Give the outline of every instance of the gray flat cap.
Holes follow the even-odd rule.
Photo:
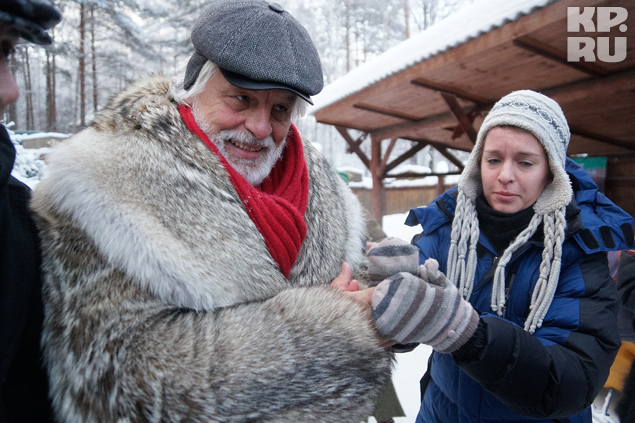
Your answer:
[[[33,43],[41,45],[51,44],[52,40],[46,30],[51,28],[61,21],[62,16],[51,0],[0,0],[0,20],[14,27],[17,32],[17,35]]]
[[[214,2],[205,9],[197,20],[192,31],[191,39],[196,51],[188,63],[183,88],[188,89],[194,84],[203,65],[208,60],[217,65],[227,80],[234,85],[248,89],[269,89],[278,88],[290,90],[312,104],[310,96],[319,93],[323,87],[323,76],[320,60],[316,49],[308,33],[302,25],[278,4],[259,0],[220,0]]]

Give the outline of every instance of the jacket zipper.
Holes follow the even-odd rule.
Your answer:
[[[512,273],[514,274],[509,275],[509,282],[505,277],[505,304],[502,310],[502,317],[506,318],[507,305],[508,303],[512,287],[514,283],[516,274],[517,272]],[[494,273],[500,259],[499,255],[494,257],[493,263],[487,273],[475,287],[474,290],[480,287],[491,279],[493,279]],[[529,248],[532,243],[530,241],[525,244],[518,250],[513,254],[509,261],[508,265],[514,261],[517,257]],[[492,275],[488,277],[485,277],[493,270]]]
[[[502,318],[506,318],[507,305],[509,301],[509,298],[511,290],[515,280],[516,274],[516,272],[512,274],[510,278],[509,283],[508,284],[506,279],[505,296],[505,305],[503,306],[502,313]]]

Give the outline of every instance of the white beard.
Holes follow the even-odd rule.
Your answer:
[[[195,120],[200,127],[214,144],[232,167],[252,185],[256,187],[260,185],[269,175],[276,163],[281,157],[287,142],[287,137],[276,147],[275,142],[271,136],[259,141],[250,131],[230,130],[224,130],[217,134],[212,133],[209,125],[196,118],[196,114],[194,113]],[[246,144],[256,149],[263,148],[260,157],[256,160],[251,160],[233,156],[225,146],[230,142],[238,142],[242,144]]]

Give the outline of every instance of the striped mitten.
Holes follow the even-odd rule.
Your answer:
[[[391,237],[385,239],[376,247],[370,250],[367,255],[369,262],[369,271],[370,285],[375,286],[380,282],[400,272],[406,272],[418,275],[419,259],[419,251],[417,247],[406,242],[398,238]]]
[[[417,342],[430,345],[439,353],[450,353],[458,349],[470,339],[478,325],[479,317],[469,302],[463,299],[454,285],[446,280],[445,275],[438,270],[438,262],[429,258],[419,269],[419,277],[403,272],[381,282],[376,288],[372,296],[372,317],[376,327],[383,336],[400,343]]]

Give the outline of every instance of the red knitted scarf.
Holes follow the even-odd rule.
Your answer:
[[[180,104],[179,111],[188,129],[196,135],[217,155],[227,171],[234,186],[248,214],[262,235],[269,250],[284,276],[288,278],[306,235],[307,228],[304,218],[308,200],[309,178],[301,138],[295,126],[291,126],[284,153],[272,170],[269,177],[264,180],[259,188],[254,187],[230,165],[203,131],[198,126],[189,107]]]

